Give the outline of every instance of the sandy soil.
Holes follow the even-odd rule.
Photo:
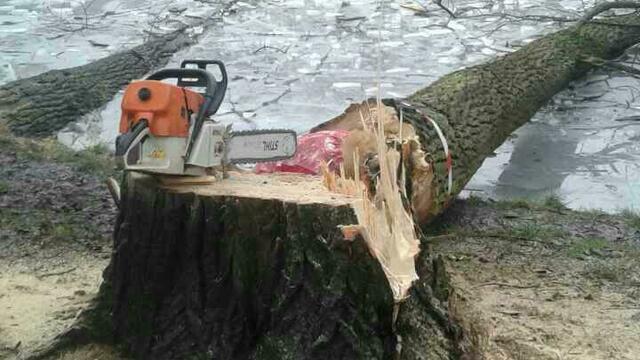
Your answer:
[[[32,257],[25,261],[12,261],[0,263],[0,358],[20,358],[47,344],[58,334],[72,324],[79,312],[97,292],[102,272],[108,261],[107,256],[95,257],[79,254],[62,254],[53,258]]]

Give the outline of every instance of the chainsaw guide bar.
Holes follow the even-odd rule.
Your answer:
[[[233,164],[243,164],[270,161],[275,161],[284,160],[290,158],[295,154],[296,148],[296,135],[295,131],[283,129],[264,129],[260,130],[234,131],[230,133],[230,138],[227,142],[227,162]]]

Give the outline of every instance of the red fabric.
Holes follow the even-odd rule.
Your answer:
[[[341,147],[344,139],[349,135],[349,131],[339,130],[334,131],[321,131],[305,134],[298,137],[297,148],[296,154],[293,158],[282,161],[262,163],[257,164],[255,168],[255,173],[289,172],[294,173],[311,174],[316,175],[320,173],[320,165],[323,161],[328,164],[330,170],[337,172],[343,160]]]

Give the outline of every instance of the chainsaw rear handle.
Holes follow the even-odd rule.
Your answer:
[[[221,80],[216,82],[215,97],[210,109],[207,109],[207,115],[210,116],[216,113],[222,102],[226,93],[228,82],[226,68],[223,62],[218,60],[183,60],[181,63],[181,69],[190,69],[186,66],[192,65],[196,65],[198,69],[206,71],[208,65],[217,65],[221,75]],[[200,86],[198,85],[193,85],[193,82],[182,78],[178,80],[178,86],[184,87],[185,86]]]

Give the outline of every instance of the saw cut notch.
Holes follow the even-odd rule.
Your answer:
[[[206,185],[214,183],[220,180],[214,176],[157,176],[157,177],[162,185],[167,186],[193,185]]]

